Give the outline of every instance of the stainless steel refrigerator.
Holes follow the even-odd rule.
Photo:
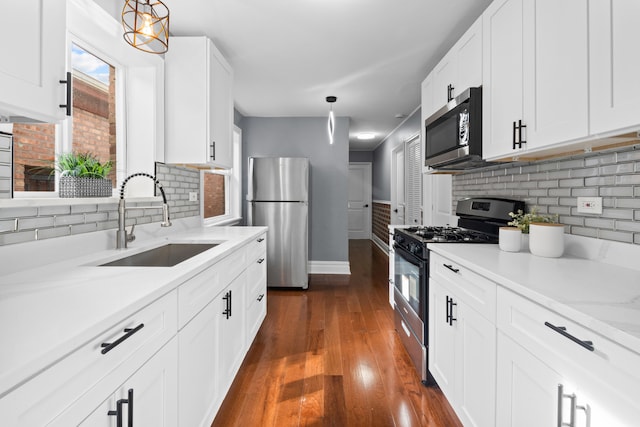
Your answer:
[[[267,226],[267,285],[271,287],[291,287],[308,288],[308,204],[309,159],[303,158],[250,157],[249,162],[248,189],[248,225]]]

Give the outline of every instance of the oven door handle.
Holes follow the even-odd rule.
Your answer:
[[[422,268],[422,267],[425,262],[425,261],[416,256],[400,246],[396,243],[395,245],[394,243],[394,251],[406,260],[420,268]]]

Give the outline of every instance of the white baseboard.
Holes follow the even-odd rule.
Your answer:
[[[378,236],[374,235],[373,234],[372,239],[373,243],[381,249],[384,253],[388,255],[389,253],[389,247],[387,243],[381,240]]]
[[[308,266],[309,274],[331,274],[350,275],[350,263],[347,261],[309,261]]]

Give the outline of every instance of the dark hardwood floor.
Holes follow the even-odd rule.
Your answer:
[[[388,257],[369,240],[350,240],[351,276],[311,275],[309,290],[268,290],[268,314],[212,426],[276,426],[280,427],[297,426],[461,426],[440,389],[423,387],[394,329],[393,312],[388,302]]]

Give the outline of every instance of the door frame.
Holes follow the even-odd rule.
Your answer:
[[[398,195],[396,191],[398,186],[397,179],[398,175],[396,158],[400,151],[402,151],[403,159],[403,166],[402,176],[404,177],[405,162],[404,158],[405,154],[405,143],[400,143],[391,150],[390,173],[391,182],[390,187],[390,200],[391,204],[390,209],[390,225],[403,225],[405,221],[403,218],[402,224],[398,222]],[[403,181],[403,199],[405,196],[405,184]],[[404,202],[403,204],[403,210],[404,208]],[[403,216],[404,218],[404,211]]]
[[[364,212],[365,217],[364,219],[366,226],[364,234],[365,234],[365,239],[371,239],[372,235],[372,212],[373,208],[372,199],[372,162],[349,162],[349,170],[352,166],[365,167],[365,173],[364,192],[365,190],[367,208]],[[349,235],[352,230],[348,230]]]

